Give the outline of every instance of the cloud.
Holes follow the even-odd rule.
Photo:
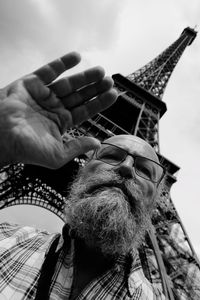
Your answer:
[[[5,56],[8,49],[15,49],[16,54],[21,52],[30,51],[32,56],[39,51],[41,57],[45,57],[49,60],[75,49],[79,51],[95,51],[96,48],[99,51],[105,51],[115,44],[118,36],[119,28],[119,19],[122,7],[127,1],[122,2],[113,0],[109,1],[104,0],[98,1],[85,0],[84,3],[77,0],[73,1],[59,0],[60,1],[46,0],[26,0],[14,1],[10,0],[4,1],[0,0],[0,14],[1,24],[0,28],[1,42],[1,51],[5,51]]]
[[[4,1],[0,0],[0,18],[1,22],[0,31],[2,42],[2,46],[6,44],[12,47],[20,44],[21,40],[33,40],[37,39],[38,33],[41,33],[41,27],[45,26],[45,21],[41,17],[36,8],[32,3],[32,1],[14,1],[10,0]]]

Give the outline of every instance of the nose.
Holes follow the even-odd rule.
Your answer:
[[[127,156],[125,160],[119,165],[115,167],[115,170],[124,178],[131,178],[135,177],[135,173],[133,164],[134,162],[133,163],[133,158],[131,156]]]

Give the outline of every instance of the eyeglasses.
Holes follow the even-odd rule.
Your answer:
[[[164,167],[158,163],[152,160],[145,157],[134,155],[130,153],[124,149],[112,144],[106,143],[102,143],[102,147],[100,149],[96,150],[94,154],[95,158],[96,159],[104,162],[111,165],[116,166],[121,164],[126,158],[129,155],[133,157],[134,161],[133,165],[135,170],[135,173],[139,176],[147,180],[151,181],[155,183],[159,183],[162,179],[164,175],[165,171]]]

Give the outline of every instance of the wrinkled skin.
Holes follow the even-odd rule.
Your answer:
[[[70,195],[66,205],[66,213],[67,221],[71,226],[79,237],[83,239],[90,248],[98,248],[104,255],[113,255],[126,254],[134,248],[136,249],[142,242],[145,232],[149,226],[149,217],[151,214],[157,194],[157,184],[136,175],[133,166],[133,157],[127,156],[126,160],[118,166],[113,166],[98,160],[92,159],[82,170],[72,187]],[[117,145],[127,150],[133,154],[144,156],[158,162],[157,156],[152,148],[144,141],[134,136],[121,135],[110,138],[107,142]]]

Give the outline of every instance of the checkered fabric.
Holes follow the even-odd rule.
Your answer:
[[[50,234],[44,231],[40,231],[30,227],[23,227],[4,223],[0,225],[0,300],[33,300],[35,299],[38,282],[42,265],[53,241],[59,236],[59,234]],[[165,298],[158,284],[150,283],[144,275],[138,255],[130,256],[129,261],[123,257],[119,257],[114,267],[90,283],[77,298],[77,300],[89,299],[108,300],[116,299],[151,300],[164,300]],[[74,240],[69,237],[65,241],[61,234],[56,251],[59,251],[59,254],[49,292],[49,300],[65,300],[70,299],[70,294],[73,281]]]

